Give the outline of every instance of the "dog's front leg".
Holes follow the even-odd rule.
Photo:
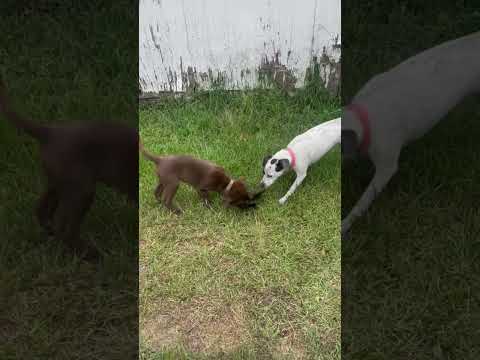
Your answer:
[[[303,182],[306,177],[307,174],[305,170],[304,172],[298,173],[294,182],[288,191],[279,201],[279,203],[283,205],[288,199],[296,190],[299,185]]]
[[[357,203],[352,209],[349,214],[342,222],[341,227],[341,231],[342,235],[346,234],[346,233],[350,228],[355,220],[363,214],[370,206],[373,201],[383,189],[388,182],[397,170],[397,166],[396,161],[394,166],[379,168],[376,172],[372,180],[363,194]]]
[[[54,215],[59,203],[58,194],[58,189],[50,185],[47,190],[44,194],[39,201],[36,212],[37,218],[43,230],[45,231],[48,238],[54,238],[54,225],[53,223],[54,219]]]
[[[200,189],[202,190],[197,190],[198,193],[202,201],[204,206],[210,209],[212,208],[211,202],[210,201],[209,194],[208,190],[204,190]]]

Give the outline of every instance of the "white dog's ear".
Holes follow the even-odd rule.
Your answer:
[[[269,155],[265,156],[262,162],[262,167],[264,168],[267,163],[272,157],[272,155]]]
[[[281,159],[276,162],[276,166],[275,171],[278,172],[279,172],[285,169],[290,166],[290,163],[288,159]]]

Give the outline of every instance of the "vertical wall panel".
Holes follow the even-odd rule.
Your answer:
[[[326,86],[333,92],[338,90],[340,71],[340,0],[188,0],[140,0],[139,65],[140,88],[143,92],[182,91],[219,87],[227,89],[245,89],[260,86],[271,86],[275,84],[287,90],[303,86],[307,72],[316,63]]]

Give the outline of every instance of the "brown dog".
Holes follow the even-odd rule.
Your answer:
[[[138,203],[138,130],[116,124],[102,123],[50,126],[37,124],[22,117],[10,108],[3,86],[0,80],[0,111],[11,123],[39,141],[41,158],[48,182],[47,188],[40,200],[36,212],[39,223],[48,234],[78,250],[84,250],[85,245],[79,239],[79,232],[82,221],[94,198],[96,184],[100,182],[125,194],[133,201]]]
[[[155,163],[158,180],[158,184],[154,193],[157,199],[162,202],[165,207],[177,214],[181,213],[181,210],[173,204],[173,199],[180,183],[181,182],[187,183],[196,189],[205,206],[210,207],[209,192],[216,192],[222,195],[224,205],[228,207],[233,206],[240,208],[256,207],[255,200],[260,194],[259,192],[255,194],[250,194],[247,190],[245,183],[241,180],[234,180],[227,176],[224,169],[209,161],[194,158],[190,156],[156,156],[146,151],[140,142],[140,150],[147,159]]]

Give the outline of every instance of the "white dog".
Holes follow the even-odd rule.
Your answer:
[[[480,31],[461,38],[447,42],[427,50],[401,63],[390,70],[371,79],[354,98],[350,106],[345,109],[342,119],[342,158],[352,157],[360,150],[371,159],[375,167],[375,174],[366,190],[348,215],[342,222],[342,234],[346,233],[356,218],[360,217],[369,207],[374,199],[382,190],[397,170],[398,159],[402,148],[411,141],[419,138],[429,131],[456,105],[467,96],[480,91]]]
[[[322,157],[335,145],[340,142],[341,134],[341,118],[337,118],[323,123],[312,128],[302,134],[297,136],[288,144],[287,148],[279,151],[272,156],[266,156],[263,161],[263,169],[264,175],[260,185],[265,189],[269,187],[280,177],[291,169],[296,172],[296,179],[288,191],[279,201],[280,204],[284,204],[306,177],[309,166],[317,161]]]

